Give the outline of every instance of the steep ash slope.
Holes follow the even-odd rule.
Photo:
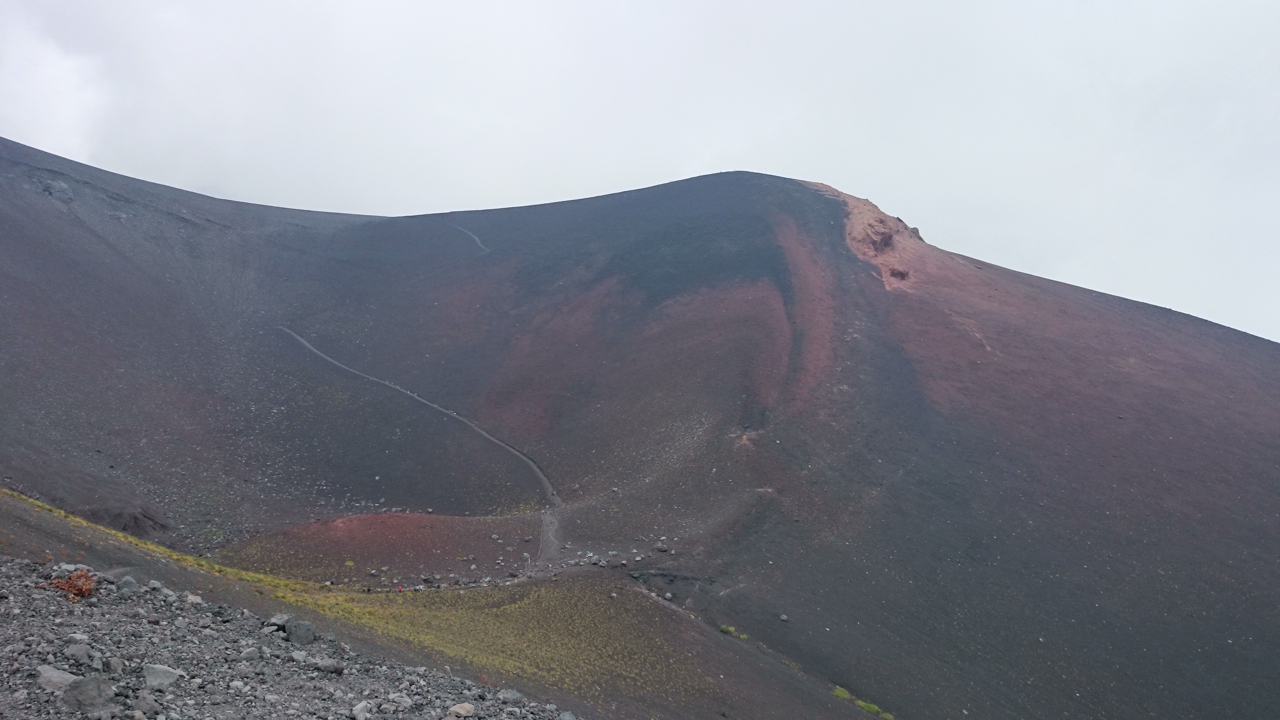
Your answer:
[[[558,559],[611,550],[646,557],[622,571],[714,624],[730,624],[820,676],[905,717],[1183,716],[1261,716],[1280,699],[1280,568],[1280,346],[1184,315],[1011,272],[925,245],[917,232],[865,202],[817,185],[746,173],[728,173],[593,199],[534,207],[404,218],[337,217],[229,203],[144,184],[6,144],[2,149],[0,387],[5,475],[26,489],[101,518],[176,528],[175,541],[197,547],[278,530],[310,521],[391,508],[448,515],[517,515],[522,528],[556,505],[520,456],[537,463],[566,507],[554,511]],[[426,571],[425,548],[379,547],[360,520],[361,563],[380,562],[404,574]],[[518,452],[508,452],[453,416],[322,360],[279,327],[287,328],[336,361],[456,413]],[[334,522],[298,531],[322,568],[342,557],[323,557]],[[486,524],[459,522],[401,536],[483,543],[452,529]]]

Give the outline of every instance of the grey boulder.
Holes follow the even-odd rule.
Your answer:
[[[287,638],[292,644],[306,645],[312,643],[316,638],[316,632],[314,627],[311,623],[294,619],[290,619],[286,625]]]
[[[64,655],[80,664],[90,664],[90,649],[88,645],[84,644],[73,644],[66,647],[63,652]]]
[[[85,713],[95,712],[106,707],[109,701],[115,694],[115,688],[111,683],[100,677],[86,677],[76,679],[69,684],[59,700],[66,707],[74,711]]]
[[[342,674],[345,670],[345,664],[340,661],[326,658],[318,661],[315,666],[319,671],[335,674]]]
[[[133,703],[133,709],[142,713],[146,716],[152,717],[164,711],[159,703],[151,694],[143,691]]]
[[[293,616],[289,614],[282,613],[272,616],[264,625],[281,628],[285,628]]]
[[[497,695],[498,700],[505,703],[515,703],[524,699],[522,694],[513,689],[502,689]]]
[[[37,683],[44,690],[51,692],[56,692],[64,690],[74,681],[81,678],[79,676],[59,670],[47,665],[42,665],[37,668],[38,674]]]
[[[185,673],[163,665],[153,664],[146,664],[143,669],[143,674],[148,688],[159,689],[165,689],[182,677],[185,677]]]

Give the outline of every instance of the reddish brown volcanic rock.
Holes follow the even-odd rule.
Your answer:
[[[302,557],[392,567],[396,553],[485,543],[487,523],[534,523],[546,508],[558,562],[586,551],[645,556],[624,570],[589,569],[643,584],[714,625],[731,624],[818,676],[905,717],[1265,717],[1280,700],[1280,346],[1185,315],[1008,271],[932,247],[902,221],[830,188],[748,173],[728,173],[593,199],[534,207],[404,218],[335,217],[224,202],[132,181],[6,143],[0,146],[0,299],[1,433],[9,482],[91,513],[95,502],[82,486],[104,477],[112,483],[103,507],[143,509],[174,529],[169,541],[199,549],[258,536],[235,550],[290,547]],[[426,556],[416,555],[398,573],[420,572]],[[333,362],[309,350],[279,327],[298,333]],[[366,515],[372,507],[424,512]]]

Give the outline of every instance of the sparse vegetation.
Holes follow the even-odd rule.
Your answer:
[[[894,720],[894,716],[890,713],[881,710],[878,706],[855,697],[847,690],[840,686],[835,686],[830,693],[839,699],[851,702],[864,711],[876,716],[882,720]]]
[[[743,641],[748,640],[748,635],[744,633],[738,633],[735,627],[721,624],[719,627],[720,632],[731,636]]]
[[[50,586],[68,593],[68,600],[75,603],[81,598],[91,597],[95,591],[95,582],[88,572],[84,570],[77,570],[66,577],[50,581]]]

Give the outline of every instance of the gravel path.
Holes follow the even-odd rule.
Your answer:
[[[0,557],[0,718],[119,718],[237,720],[252,718],[365,719],[383,715],[422,720],[459,717],[547,720],[575,720],[574,714],[528,700],[515,691],[479,685],[433,670],[384,663],[357,654],[331,636],[317,635],[311,624],[284,615],[264,620],[245,610],[205,603],[198,597],[153,583],[139,587],[131,578],[113,579],[83,566],[34,563]],[[70,603],[68,593],[49,586],[49,582],[83,569],[98,587],[93,597]]]

